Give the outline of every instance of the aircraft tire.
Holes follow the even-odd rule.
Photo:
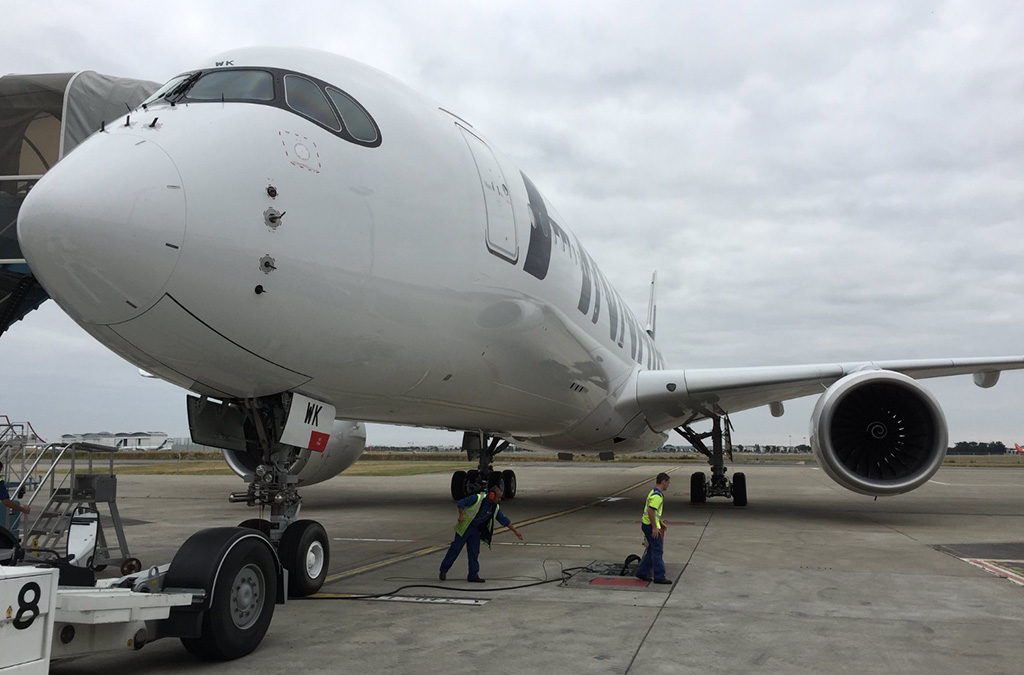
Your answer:
[[[277,576],[273,555],[266,544],[251,538],[237,542],[223,559],[214,585],[210,607],[204,612],[200,637],[180,639],[189,652],[207,659],[225,661],[248,655],[260,644],[271,622],[277,591]]]
[[[466,495],[466,485],[467,481],[466,472],[461,470],[453,472],[451,480],[451,496],[454,501],[458,501]]]
[[[238,527],[249,529],[254,529],[269,537],[271,522],[266,519],[254,518],[245,520],[239,523]]]
[[[734,474],[732,484],[733,504],[736,506],[747,506],[747,496],[745,474],[741,472]]]
[[[690,504],[701,504],[706,503],[707,499],[706,492],[706,478],[704,472],[695,472],[691,474],[690,485]]]
[[[319,591],[327,575],[330,555],[328,538],[325,530],[321,524],[312,520],[297,520],[287,527],[282,534],[278,549],[282,564],[289,572],[289,597],[306,597]]]
[[[505,492],[504,497],[508,499],[515,498],[517,489],[517,480],[515,472],[512,470],[506,470],[501,473],[503,475]]]

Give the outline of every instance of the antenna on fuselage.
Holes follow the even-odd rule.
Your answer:
[[[650,290],[646,328],[646,331],[652,339],[655,337],[656,319],[656,293],[657,271],[653,271]]]

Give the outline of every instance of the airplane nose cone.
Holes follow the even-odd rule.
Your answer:
[[[18,238],[27,262],[40,283],[70,316],[84,323],[109,324],[125,321],[144,312],[161,297],[178,259],[185,232],[186,211],[184,187],[178,171],[168,154],[153,141],[135,135],[107,133],[95,136],[55,165],[28,194],[18,216]]]

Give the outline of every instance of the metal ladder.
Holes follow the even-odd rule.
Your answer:
[[[100,527],[97,532],[97,547],[92,561],[86,561],[88,567],[98,570],[109,564],[120,565],[131,556],[116,502],[116,476],[114,472],[113,459],[116,448],[81,442],[74,442],[63,446],[52,444],[45,446],[26,475],[26,480],[46,454],[50,455],[51,463],[40,481],[40,486],[26,502],[30,507],[40,494],[48,494],[47,501],[22,536],[24,548],[31,555],[56,551],[64,543],[73,517],[79,508],[88,508],[101,515]],[[116,543],[109,543],[104,530],[100,505],[105,505],[109,514],[109,522],[114,531]],[[94,456],[106,453],[109,469],[106,475],[93,473]],[[85,473],[78,471],[78,452],[84,452],[88,460]],[[63,460],[67,465],[67,472],[58,480],[56,470]]]

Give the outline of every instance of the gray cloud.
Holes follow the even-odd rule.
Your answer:
[[[518,3],[500,6],[463,3],[292,3],[285,12],[276,3],[176,3],[174,10],[113,2],[84,5],[40,2],[9,8],[7,17],[20,33],[5,66],[10,71],[37,72],[91,68],[113,74],[164,80],[211,54],[234,46],[267,43],[309,46],[342,53],[387,71],[469,120],[532,177],[639,315],[644,314],[650,271],[659,269],[659,343],[672,367],[755,365],[843,360],[1024,353],[1021,318],[1024,307],[1024,45],[1024,7],[1010,2],[862,3],[824,7],[819,3]],[[181,391],[137,375],[51,308],[14,327],[0,350],[5,381],[18,383],[0,407],[26,418],[46,418],[54,431],[149,428],[185,433]],[[996,390],[980,391],[964,377],[931,384],[950,415],[951,439],[1024,439],[1020,412],[1024,375],[1010,372]],[[781,421],[759,410],[736,416],[740,443],[804,438],[809,402],[798,402]],[[416,438],[423,432],[374,428],[370,440]]]

